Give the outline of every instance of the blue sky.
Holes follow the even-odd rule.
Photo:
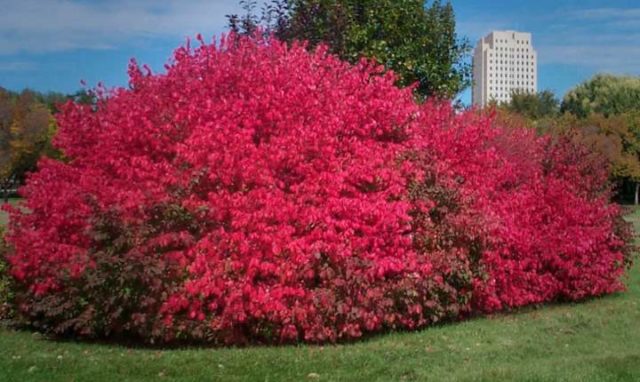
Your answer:
[[[241,12],[237,0],[120,0],[102,1],[80,0],[0,0],[0,86],[15,90],[27,87],[42,91],[73,92],[81,87],[80,81],[85,80],[91,87],[101,80],[106,86],[122,86],[126,84],[126,67],[131,56],[160,72],[176,47],[198,32],[210,37],[224,32],[226,24],[225,14]],[[459,33],[475,44],[479,38],[495,29],[510,29],[531,32],[539,60],[539,89],[549,89],[561,96],[570,88],[599,72],[640,75],[640,4],[639,0],[580,1],[520,0],[504,1],[452,0],[456,13]],[[461,95],[464,102],[469,103],[469,91]]]

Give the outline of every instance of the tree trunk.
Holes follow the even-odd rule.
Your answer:
[[[640,182],[636,182],[635,185],[634,206],[639,204],[639,198],[640,186]]]

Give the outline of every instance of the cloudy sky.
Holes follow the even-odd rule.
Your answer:
[[[225,32],[227,14],[241,12],[238,0],[112,0],[108,1],[74,0],[0,0],[0,86],[15,90],[27,87],[42,91],[72,92],[80,88],[80,81],[85,80],[90,86],[102,80],[107,86],[123,86],[126,82],[126,66],[131,57],[160,71],[173,49],[198,32],[210,37]],[[640,75],[640,3],[636,0],[569,0],[563,1],[553,0],[495,0],[491,2],[472,0],[452,0],[456,12],[459,34],[466,37],[474,44],[482,36],[495,29],[511,29],[532,32],[539,59],[539,88],[552,90],[560,95],[573,86],[598,72]],[[462,96],[463,101],[469,102],[469,92]]]

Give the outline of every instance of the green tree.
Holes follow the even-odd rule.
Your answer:
[[[531,120],[538,120],[543,118],[554,117],[558,115],[560,107],[560,103],[552,91],[546,90],[536,93],[531,93],[518,90],[513,93],[512,94],[510,102],[501,106],[511,112],[520,114],[525,117]]]
[[[3,180],[9,176],[11,172],[11,143],[12,137],[11,132],[11,128],[13,117],[13,99],[12,94],[4,89],[0,88],[0,187]]]
[[[606,162],[602,164],[608,166],[610,179],[619,186],[619,197],[623,188],[626,184],[633,186],[633,198],[635,205],[640,202],[640,113],[629,113],[611,116],[607,117],[601,114],[590,114],[585,118],[581,118],[569,113],[565,114],[553,120],[549,127],[549,131],[556,134],[569,133],[578,141],[600,154]]]
[[[14,179],[18,182],[22,181],[26,173],[35,169],[38,160],[44,155],[56,155],[51,143],[51,139],[56,129],[55,123],[48,105],[42,102],[43,98],[41,94],[29,90],[25,90],[18,94],[0,88],[0,182],[6,185],[8,179]]]
[[[96,96],[91,91],[81,90],[71,94],[66,94],[55,92],[42,93],[27,89],[18,93],[0,87],[0,193],[7,197],[6,190],[12,188],[23,181],[26,173],[35,170],[38,160],[43,156],[57,157],[61,154],[52,146],[51,141],[57,129],[53,115],[57,112],[60,105],[70,100],[82,104],[95,104]]]
[[[640,77],[622,76],[618,76],[603,74],[598,74],[591,79],[577,86],[566,94],[563,100],[561,109],[562,111],[571,113],[579,117],[584,118],[593,113],[598,113],[608,116],[640,110]]]
[[[247,15],[241,17],[234,15],[228,15],[230,28],[239,33],[252,34],[259,24],[265,31],[285,41],[307,40],[311,49],[321,43],[327,44],[333,54],[351,62],[356,62],[363,57],[372,58],[399,75],[398,84],[402,86],[416,84],[416,94],[422,97],[452,98],[470,85],[470,65],[467,59],[470,49],[469,41],[458,37],[455,31],[455,14],[450,2],[433,1],[429,4],[421,0],[273,0],[263,9],[261,17],[255,16],[255,1],[241,1]]]
[[[562,102],[561,111],[575,116],[582,121],[578,124],[584,129],[598,125],[598,130],[610,140],[615,136],[621,148],[620,155],[608,156],[611,164],[611,177],[619,184],[633,185],[633,199],[637,205],[640,200],[640,77],[624,76],[617,76],[606,74],[599,74],[575,87],[566,94]],[[610,152],[618,151],[611,142],[608,146]]]

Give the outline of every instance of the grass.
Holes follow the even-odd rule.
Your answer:
[[[2,227],[6,225],[8,220],[8,216],[6,212],[0,210],[0,227]],[[17,198],[10,198],[8,203],[14,205],[21,199]],[[0,199],[0,207],[4,205],[4,199]]]
[[[109,381],[168,380],[191,381],[314,381],[613,381],[640,381],[640,267],[636,264],[629,275],[627,292],[575,304],[552,305],[425,329],[419,332],[381,335],[355,344],[319,347],[313,346],[261,347],[218,349],[201,348],[163,349],[133,348],[120,345],[108,344],[51,341],[29,332],[0,329],[0,381]],[[640,210],[636,210],[628,217],[640,232]]]

